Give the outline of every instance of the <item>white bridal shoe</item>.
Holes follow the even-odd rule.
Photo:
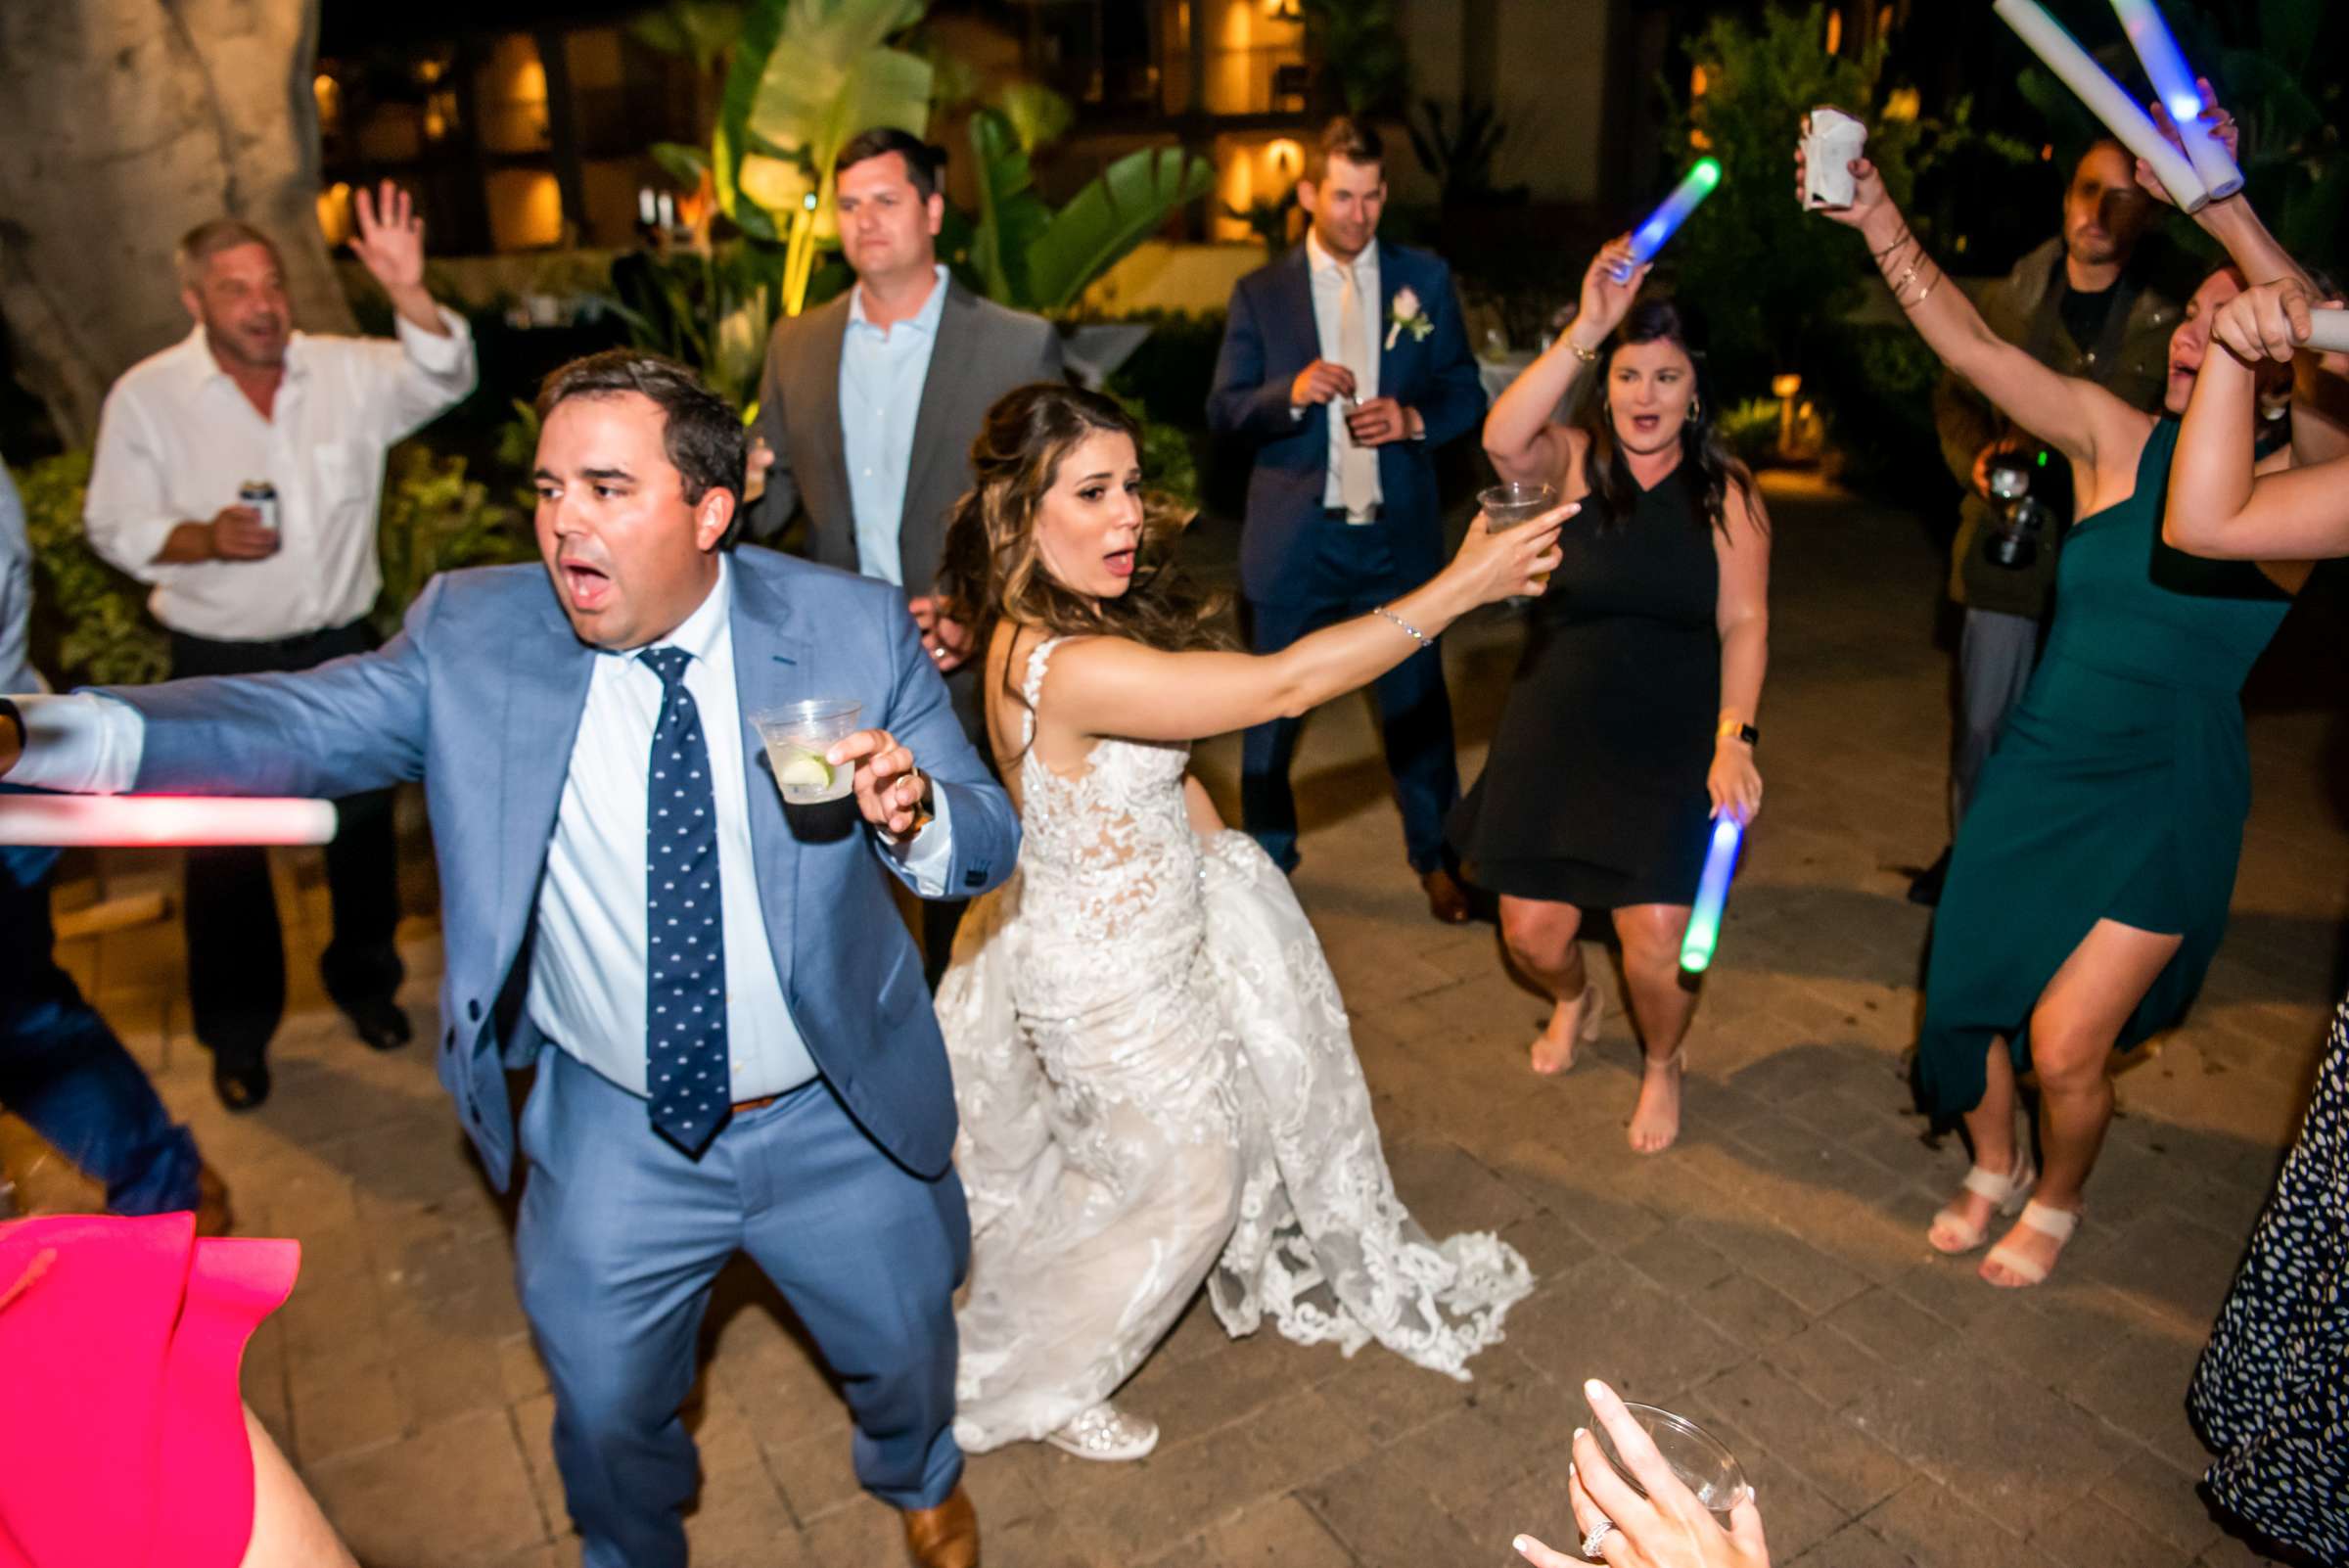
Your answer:
[[[1083,1411],[1061,1428],[1045,1436],[1046,1442],[1081,1458],[1103,1461],[1128,1461],[1140,1459],[1154,1450],[1160,1434],[1156,1422],[1125,1412],[1105,1401]]]

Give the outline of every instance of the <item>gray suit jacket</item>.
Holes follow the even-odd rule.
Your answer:
[[[421,778],[439,868],[445,966],[440,994],[439,1073],[495,1184],[506,1185],[515,1143],[504,1071],[529,1064],[541,1041],[525,1005],[539,886],[596,656],[574,635],[538,564],[442,573],[409,608],[404,631],[382,649],[298,673],[182,680],[107,692],[142,712],[148,727],[136,790],[143,793],[340,797]],[[927,1179],[948,1169],[956,1126],[949,1069],[919,961],[864,828],[804,834],[761,767],[764,752],[748,715],[812,696],[859,699],[865,722],[886,728],[910,748],[947,803],[951,826],[949,895],[968,899],[1002,881],[1016,861],[1020,828],[1011,805],[949,714],[945,692],[895,590],[755,548],[734,556],[732,628],[757,881],[774,965],[794,1020],[820,1071],[866,1132],[898,1162]]]
[[[909,597],[933,592],[949,512],[973,482],[968,452],[990,406],[1005,392],[1032,382],[1063,380],[1059,336],[1048,321],[990,302],[950,280],[919,406],[899,531],[903,585]],[[844,453],[838,388],[852,295],[847,293],[812,312],[780,321],[773,331],[762,376],[757,431],[777,454],[762,498],[750,512],[749,536],[771,542],[801,509],[808,520],[804,552],[818,562],[855,572],[859,567],[851,491]]]

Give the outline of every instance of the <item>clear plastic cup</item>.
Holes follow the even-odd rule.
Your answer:
[[[1725,1515],[1752,1497],[1752,1490],[1736,1458],[1723,1443],[1692,1420],[1657,1407],[1626,1402],[1625,1409],[1648,1433],[1669,1468],[1708,1510]],[[1591,1431],[1604,1456],[1630,1488],[1644,1498],[1646,1491],[1622,1459],[1603,1423],[1592,1423]]]
[[[1558,506],[1558,493],[1554,485],[1545,483],[1504,482],[1481,490],[1478,499],[1490,531],[1497,533],[1532,521]],[[1549,575],[1544,572],[1534,578],[1537,583],[1546,586]]]
[[[851,700],[809,700],[753,713],[750,719],[760,735],[785,802],[796,805],[812,805],[839,799],[851,792],[853,763],[832,764],[826,757],[832,747],[859,728],[861,703]]]

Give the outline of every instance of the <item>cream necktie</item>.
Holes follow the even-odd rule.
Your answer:
[[[1339,313],[1339,346],[1342,362],[1355,374],[1357,401],[1375,395],[1376,368],[1368,353],[1368,340],[1360,290],[1353,262],[1340,262],[1339,267],[1342,289]],[[1344,427],[1340,409],[1332,405],[1330,417],[1341,422],[1337,438],[1340,443],[1339,470],[1341,501],[1351,521],[1365,521],[1375,503],[1377,484],[1377,456],[1375,450],[1357,444]]]

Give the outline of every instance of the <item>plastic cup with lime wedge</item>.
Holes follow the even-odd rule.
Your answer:
[[[838,799],[849,793],[852,780],[852,763],[834,764],[826,759],[830,749],[859,727],[861,703],[848,700],[808,700],[752,714],[751,720],[761,739],[773,772],[787,804],[813,805]]]

